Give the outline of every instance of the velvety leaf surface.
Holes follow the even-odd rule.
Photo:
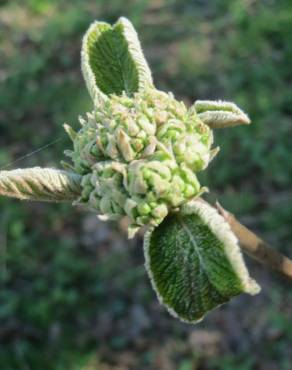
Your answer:
[[[248,272],[245,266],[235,237],[230,230],[227,223],[223,219],[212,207],[194,202],[194,206],[183,212],[170,215],[154,230],[146,234],[144,246],[145,250],[146,266],[154,288],[161,302],[166,305],[170,313],[188,322],[195,322],[201,319],[206,312],[228,301],[233,297],[243,292],[253,294],[257,293],[259,289],[255,282],[249,278]]]
[[[82,49],[82,70],[90,93],[94,100],[97,97],[112,94],[120,95],[125,91],[127,95],[131,95],[143,87],[145,83],[152,84],[152,80],[151,73],[143,54],[138,38],[137,34],[131,23],[126,18],[120,18],[118,22],[113,26],[104,22],[94,22],[89,29],[84,37]]]
[[[81,187],[81,178],[78,174],[58,169],[34,167],[33,168],[19,169],[8,171],[0,171],[0,196],[5,196],[29,200],[55,202],[69,202],[76,201],[80,196],[82,188]]]
[[[231,102],[221,101],[217,101],[199,100],[195,102],[194,107],[200,118],[207,125],[212,128],[224,128],[236,126],[244,124],[247,125],[251,122],[248,116],[235,104]]]

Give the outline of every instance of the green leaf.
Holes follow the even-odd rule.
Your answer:
[[[227,222],[218,213],[214,208],[200,201],[192,201],[178,213],[171,214],[157,227],[146,233],[144,242],[145,264],[153,286],[161,303],[165,305],[170,313],[184,321],[192,323],[199,321],[210,310],[228,301],[241,293],[257,294],[260,289],[256,282],[250,278],[242,257],[238,243]]]
[[[81,56],[83,74],[90,94],[95,103],[101,99],[105,99],[107,95],[112,94],[120,95],[125,91],[129,96],[141,89],[146,85],[152,85],[152,81],[151,72],[143,54],[137,34],[130,21],[125,18],[120,18],[113,26],[104,22],[94,22],[90,27],[84,37],[83,42]]]
[[[242,124],[247,125],[251,122],[248,116],[235,104],[231,102],[218,101],[199,100],[195,102],[194,107],[200,119],[211,128],[223,128],[237,126]]]
[[[81,194],[82,189],[81,182],[82,177],[75,173],[57,169],[34,167],[33,168],[19,169],[8,171],[0,171],[0,196],[4,196],[22,199],[38,201],[59,202],[68,202],[77,201]]]

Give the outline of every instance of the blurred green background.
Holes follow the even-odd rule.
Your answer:
[[[58,167],[64,149],[70,145],[61,125],[66,121],[78,127],[77,116],[92,108],[80,71],[80,44],[83,33],[94,19],[115,22],[120,15],[129,17],[137,28],[158,89],[172,91],[189,105],[196,99],[222,99],[234,101],[250,115],[253,125],[216,132],[216,140],[222,150],[201,180],[212,189],[212,199],[217,198],[247,225],[258,232],[283,252],[291,255],[292,229],[292,0],[168,0],[18,0],[0,0],[0,169],[20,157],[54,141],[59,141],[7,168],[25,167],[37,165]],[[158,303],[144,271],[141,236],[132,242],[127,240],[123,224],[102,223],[92,214],[70,206],[19,202],[11,199],[0,199],[0,370],[193,370],[292,370],[292,286],[275,274],[267,272],[263,267],[247,259],[252,274],[262,286],[262,293],[256,297],[242,296],[208,315],[202,323],[192,327],[171,318]]]

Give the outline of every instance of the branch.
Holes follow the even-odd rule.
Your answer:
[[[217,202],[216,207],[218,211],[230,225],[231,229],[238,239],[241,247],[244,252],[254,259],[270,268],[279,272],[287,278],[292,280],[292,260],[277,251],[247,228],[238,221],[235,216],[226,210]]]

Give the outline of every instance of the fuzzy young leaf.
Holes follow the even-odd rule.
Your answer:
[[[125,91],[129,96],[141,89],[146,85],[152,85],[151,71],[144,57],[136,31],[130,21],[122,17],[113,26],[104,22],[94,22],[90,27],[84,37],[81,51],[82,71],[90,94],[94,102],[97,103],[102,99],[106,99],[106,95],[113,94],[120,95]]]
[[[195,102],[194,107],[198,115],[203,122],[212,128],[223,128],[236,126],[244,124],[250,124],[250,120],[248,116],[239,108],[235,104],[231,102],[219,101],[205,101],[199,100]]]
[[[71,202],[78,199],[81,193],[81,179],[82,177],[77,174],[58,169],[34,167],[35,168],[19,169],[0,172],[0,195],[20,199],[55,202]]]
[[[237,240],[226,221],[210,206],[198,201],[194,201],[183,207],[182,211],[168,216],[158,227],[153,229],[146,234],[144,244],[145,264],[153,286],[161,303],[165,305],[171,314],[186,322],[194,323],[201,320],[208,311],[228,301],[233,297],[241,293],[257,294],[260,289],[256,282],[250,278],[239,248]]]

